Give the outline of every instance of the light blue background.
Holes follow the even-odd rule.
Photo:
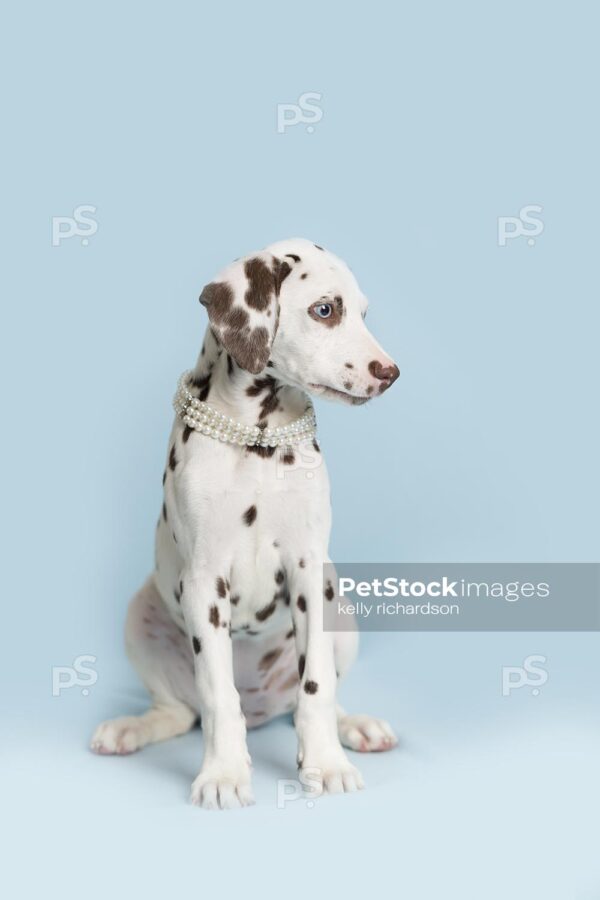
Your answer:
[[[208,814],[185,805],[202,751],[198,732],[127,759],[97,759],[85,750],[93,726],[104,717],[143,710],[145,697],[123,657],[122,626],[128,598],[149,570],[175,378],[195,360],[205,322],[196,297],[222,264],[284,236],[308,236],[348,260],[372,302],[367,323],[400,365],[403,377],[385,398],[361,410],[318,404],[319,426],[333,482],[334,558],[349,560],[589,561],[598,559],[598,17],[595,3],[256,3],[63,3],[15,3],[3,16],[3,208],[2,327],[4,591],[3,813],[13,845],[3,874],[9,897],[203,896],[210,892],[366,897],[384,890],[409,898],[596,900],[600,895],[597,837],[600,672],[597,635],[381,635],[365,638],[361,659],[342,690],[347,707],[386,716],[401,735],[398,752],[359,759],[369,787],[362,795],[276,807],[276,779],[294,776],[294,734],[282,721],[250,734],[258,806],[238,813]],[[501,668],[536,652],[547,656],[548,681],[537,698],[526,689],[501,697]],[[51,669],[85,652],[97,656],[98,681],[86,698],[78,688],[51,697]],[[544,230],[531,248],[523,237],[499,248],[496,221],[528,204],[541,204]],[[77,237],[51,247],[51,217],[71,214],[78,204],[96,205],[99,228],[86,248]],[[277,134],[276,104],[294,102],[305,91],[321,92],[323,117],[310,134],[302,124]]]

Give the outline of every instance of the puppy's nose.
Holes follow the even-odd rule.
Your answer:
[[[382,393],[390,387],[399,376],[400,373],[398,368],[395,364],[385,365],[379,360],[374,360],[369,363],[368,368],[371,375],[381,382],[378,393]]]

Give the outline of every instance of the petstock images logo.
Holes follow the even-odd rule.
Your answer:
[[[421,564],[339,563],[325,565],[323,569],[324,626],[327,631],[353,630],[356,626],[365,631],[600,631],[600,563],[431,563]]]

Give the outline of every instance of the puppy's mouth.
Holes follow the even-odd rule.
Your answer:
[[[352,405],[361,405],[369,401],[372,397],[368,396],[355,396],[346,391],[341,390],[324,385],[311,383],[309,386],[312,392],[319,396],[322,396],[328,399],[340,401]]]

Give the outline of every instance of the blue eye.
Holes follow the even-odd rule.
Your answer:
[[[323,319],[329,318],[333,311],[332,305],[328,303],[324,303],[319,305],[315,307],[315,311],[318,316]]]

